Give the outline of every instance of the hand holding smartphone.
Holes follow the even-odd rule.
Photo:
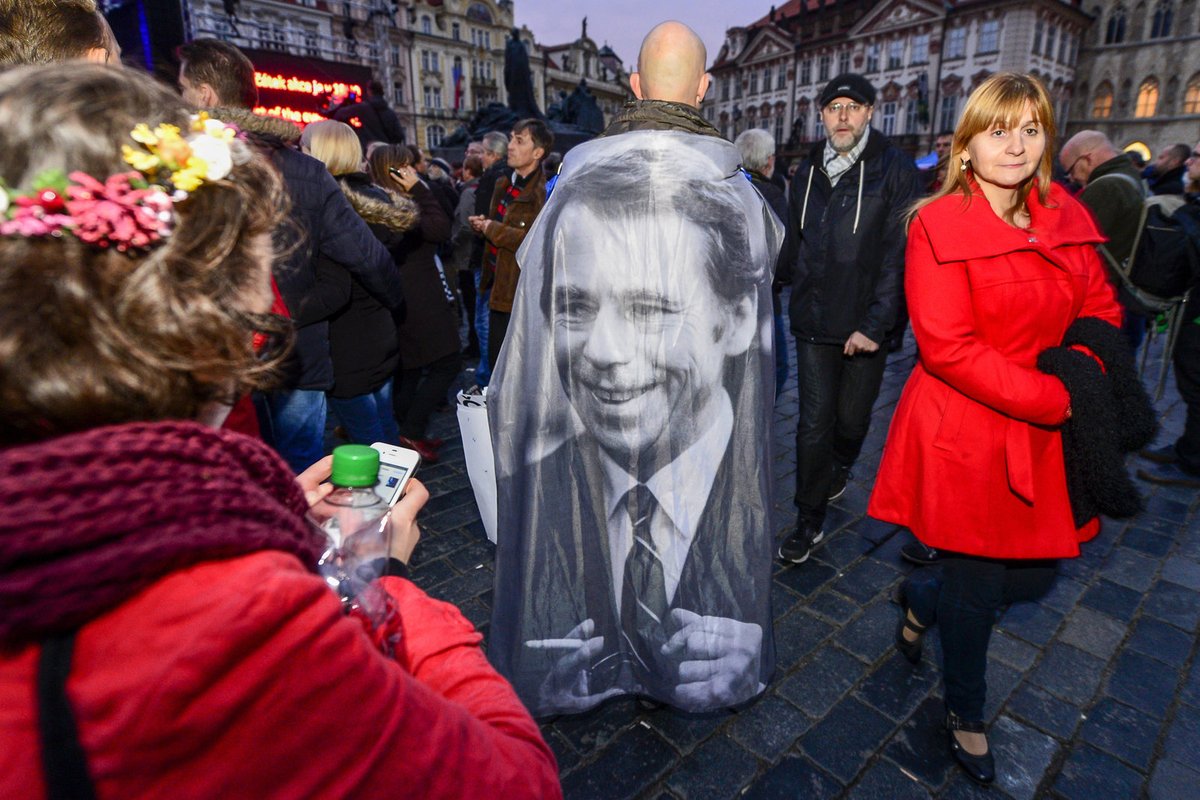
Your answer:
[[[421,463],[417,451],[377,441],[371,446],[380,453],[379,477],[376,487],[376,493],[383,498],[389,507],[394,506],[403,494],[408,483]]]
[[[415,169],[410,166],[400,167],[390,167],[388,171],[391,176],[397,181],[406,192],[411,190],[418,181],[418,175]]]

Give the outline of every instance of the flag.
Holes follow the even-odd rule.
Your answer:
[[[460,64],[456,63],[452,69],[452,77],[454,84],[454,110],[460,110],[462,102],[462,94],[463,70]]]

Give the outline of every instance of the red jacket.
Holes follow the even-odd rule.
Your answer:
[[[334,594],[290,554],[262,550],[246,557],[200,564],[170,574],[130,600],[84,626],[78,636],[73,670],[67,685],[93,781],[101,798],[420,798],[561,797],[554,757],[508,683],[491,668],[478,647],[480,636],[454,606],[431,599],[405,579],[385,578],[385,585],[396,598],[405,624],[399,653],[393,661],[379,654],[357,621],[343,616]],[[0,653],[0,797],[38,798],[45,796],[35,713],[35,674],[38,646]]]
[[[1098,532],[1097,519],[1076,530],[1067,493],[1061,437],[1057,428],[1064,420],[1070,399],[1061,381],[1036,370],[1036,357],[1046,348],[1059,345],[1068,326],[1079,316],[1095,316],[1119,326],[1122,315],[1093,244],[1104,240],[1083,207],[1055,184],[1045,207],[1030,193],[1031,231],[1014,228],[996,216],[978,190],[965,206],[961,195],[947,196],[923,208],[910,226],[906,260],[906,296],[920,357],[896,407],[868,514],[909,527],[924,544],[941,549],[995,558],[1047,558],[1077,556],[1080,543]]]

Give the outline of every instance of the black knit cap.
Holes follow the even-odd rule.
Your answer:
[[[876,97],[876,91],[872,84],[863,76],[855,73],[845,73],[835,77],[828,83],[819,96],[819,105],[822,109],[830,102],[838,97],[847,97],[865,105],[873,105]]]

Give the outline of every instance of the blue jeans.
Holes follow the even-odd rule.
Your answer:
[[[351,443],[368,445],[378,442],[393,444],[398,442],[399,432],[392,408],[392,396],[393,382],[389,380],[374,392],[347,398],[328,397],[329,405],[347,433]]]
[[[787,338],[784,318],[782,312],[775,312],[774,317],[775,343],[776,377],[775,397],[778,398],[788,377],[789,370]]]
[[[476,295],[475,316],[475,328],[480,350],[480,359],[475,375],[475,380],[478,386],[485,387],[489,384],[491,371],[488,361],[489,322],[490,311],[489,306],[491,289],[480,290],[479,286],[482,270],[475,272]]]
[[[324,437],[327,413],[326,394],[319,390],[289,390],[266,393],[255,393],[253,397],[263,439],[278,452],[295,472],[299,473],[325,456]]]

